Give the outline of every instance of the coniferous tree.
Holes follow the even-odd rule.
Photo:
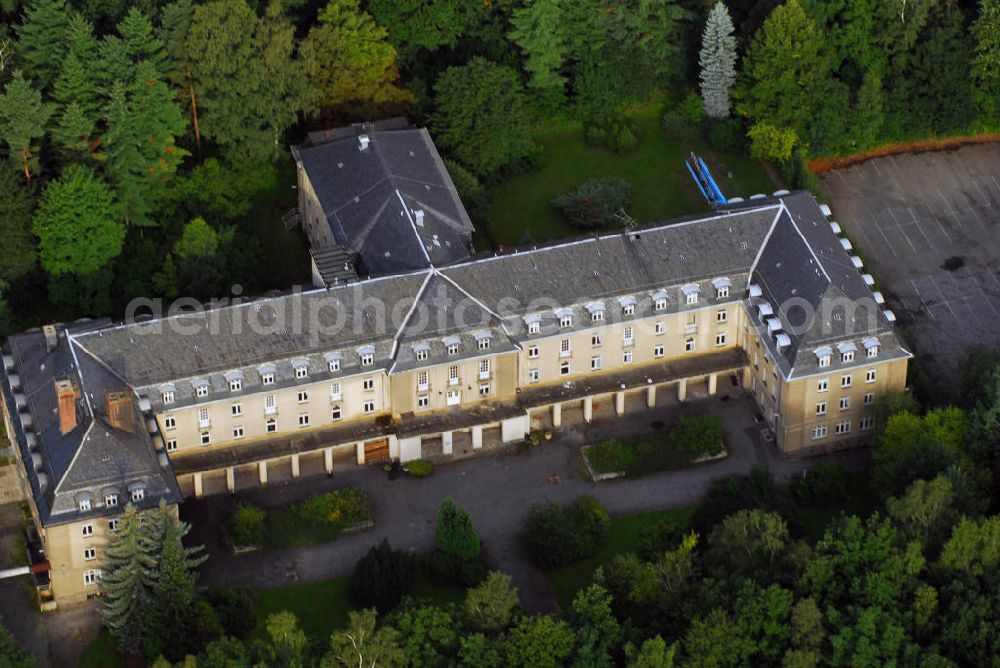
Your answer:
[[[182,101],[185,112],[190,114],[197,156],[200,162],[202,155],[201,137],[198,110],[198,96],[194,86],[192,66],[185,43],[191,24],[194,9],[191,0],[176,0],[163,8],[160,18],[159,37],[163,43],[166,56],[166,75]]]
[[[436,548],[444,553],[465,561],[477,558],[480,551],[480,540],[474,528],[471,516],[467,508],[456,505],[451,498],[447,498],[441,503],[435,537]]]
[[[11,160],[24,175],[25,179],[30,183],[33,173],[38,170],[38,160],[32,149],[32,141],[44,136],[46,124],[53,111],[51,105],[42,101],[41,94],[24,77],[20,71],[15,71],[0,97],[0,135],[9,148]]]
[[[34,266],[37,260],[37,242],[32,232],[31,223],[34,203],[31,190],[23,185],[14,171],[0,170],[0,237],[4,251],[0,255],[0,289],[5,284],[11,283],[29,272]]]
[[[730,91],[736,79],[736,39],[733,33],[734,27],[726,6],[720,0],[710,11],[703,34],[700,62],[701,71],[700,75],[701,93],[706,114],[713,118],[727,118],[731,111]]]
[[[66,49],[65,39],[72,12],[66,5],[65,0],[34,0],[26,7],[21,23],[15,27],[17,35],[16,52],[29,78],[40,88],[44,90],[50,85],[56,76]]]
[[[561,72],[567,55],[567,42],[565,32],[568,28],[563,9],[563,0],[533,0],[514,10],[511,19],[512,29],[509,36],[518,45],[525,55],[524,67],[530,76],[528,86],[553,97],[555,101],[562,101],[565,78]]]
[[[101,583],[103,603],[100,609],[105,625],[122,651],[128,653],[139,653],[143,648],[146,625],[151,603],[151,592],[157,567],[156,556],[151,553],[146,530],[142,527],[142,520],[137,510],[130,505],[122,516],[119,531],[104,552],[104,571]]]

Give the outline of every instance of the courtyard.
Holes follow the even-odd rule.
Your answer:
[[[854,242],[856,248],[909,338],[919,359],[937,386],[952,396],[956,389],[957,367],[971,346],[1000,346],[1000,179],[995,175],[1000,169],[1000,145],[982,144],[945,151],[889,156],[820,174],[821,186],[836,219]]]

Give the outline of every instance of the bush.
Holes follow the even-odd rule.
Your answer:
[[[476,532],[468,509],[456,505],[452,499],[447,498],[441,503],[435,537],[436,549],[444,553],[451,555],[460,560],[467,561],[477,558],[480,552],[480,540]]]
[[[420,478],[428,477],[432,474],[434,467],[432,462],[425,460],[415,460],[408,463],[407,466],[410,475]]]
[[[641,528],[639,533],[637,551],[638,555],[645,561],[655,562],[662,557],[665,551],[678,548],[686,532],[686,528],[673,519],[663,519],[655,524]]]
[[[697,93],[691,92],[677,105],[676,110],[687,123],[693,127],[697,127],[701,125],[705,118],[704,105],[702,98]]]
[[[621,155],[626,154],[634,150],[638,144],[638,135],[635,125],[623,116],[614,116],[610,115],[587,121],[584,125],[584,132],[585,142],[590,146],[602,147],[607,148]]]
[[[776,484],[770,472],[755,466],[748,476],[731,476],[714,482],[690,521],[690,529],[704,536],[709,535],[714,526],[737,511],[747,509],[759,509],[778,513],[785,519],[794,534],[801,534],[802,527],[798,517],[798,512],[790,491]]]
[[[393,550],[387,540],[383,540],[380,544],[370,549],[366,556],[358,561],[352,573],[350,583],[350,595],[352,603],[356,608],[365,608],[374,607],[381,613],[387,612],[397,605],[412,587],[414,572],[414,558],[401,550]]]
[[[717,151],[741,155],[747,155],[747,145],[746,136],[740,120],[735,118],[727,119],[709,119],[703,124],[705,137],[709,146]]]
[[[661,128],[666,136],[671,139],[683,142],[694,142],[700,139],[700,132],[698,127],[690,124],[684,116],[679,112],[675,110],[669,110],[662,115],[660,121]]]
[[[486,577],[487,569],[479,560],[464,560],[436,548],[420,562],[423,571],[434,585],[454,587],[463,589],[476,586]]]
[[[265,527],[266,515],[265,511],[250,504],[241,502],[237,506],[230,523],[231,537],[235,544],[244,546],[259,545],[263,542]]]
[[[533,504],[524,518],[518,539],[529,557],[539,567],[549,569],[558,567],[593,555],[606,540],[610,525],[610,515],[593,496],[584,496],[567,508],[551,502],[542,502]]]
[[[714,456],[722,453],[725,449],[723,441],[723,429],[721,420],[713,416],[705,416],[689,415],[679,419],[677,423],[671,430],[668,437],[671,445],[678,450],[697,456],[704,454]]]
[[[206,597],[210,605],[214,608],[225,635],[236,637],[244,637],[252,631],[256,623],[257,612],[255,599],[252,593],[246,589],[211,588],[206,592]]]
[[[611,473],[628,470],[634,462],[638,453],[633,449],[632,445],[615,438],[610,438],[592,445],[587,449],[586,456],[595,472],[596,473]]]
[[[841,504],[848,499],[848,494],[845,470],[840,462],[833,460],[826,460],[815,464],[795,486],[794,493],[799,503],[804,506],[819,508],[833,507]]]
[[[293,511],[298,518],[306,522],[316,525],[327,525],[344,524],[362,521],[370,517],[370,508],[366,492],[359,488],[350,487],[311,497],[293,506]]]
[[[613,225],[618,221],[617,214],[627,208],[630,202],[631,186],[627,181],[616,177],[598,177],[585,182],[575,189],[555,198],[552,202],[562,213],[571,225],[586,228],[598,228]]]

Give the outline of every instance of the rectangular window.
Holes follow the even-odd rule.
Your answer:
[[[300,366],[295,368],[295,379],[304,379],[308,377],[308,366]]]
[[[537,359],[539,356],[539,348],[536,344],[528,347],[528,359]]]
[[[459,350],[459,344],[453,343],[448,345],[447,350],[447,355],[453,355],[458,354]]]
[[[841,379],[841,388],[848,388],[852,386],[852,376],[848,374],[849,375],[843,375]]]
[[[667,300],[664,298],[660,298],[654,301],[654,309],[658,311],[664,310],[667,306]]]
[[[479,386],[479,392],[480,396],[489,396],[491,392],[491,386],[488,384],[484,384]]]
[[[663,345],[656,345],[653,350],[654,358],[660,358],[664,357],[664,351],[665,349]]]
[[[363,390],[368,391],[372,391],[374,388],[374,378],[367,378],[363,380]]]
[[[628,346],[633,345],[634,341],[634,329],[630,326],[626,326],[623,330],[623,345]]]
[[[572,326],[572,315],[565,315],[560,317],[560,328],[568,328]]]
[[[208,385],[200,385],[196,387],[195,392],[197,397],[202,398],[207,396],[209,392],[209,388]]]
[[[821,402],[817,403],[816,410],[816,416],[822,416],[827,414],[827,404],[826,400]]]
[[[416,402],[417,408],[421,409],[429,407],[429,396],[421,396],[417,398],[417,404]]]
[[[140,487],[132,490],[130,494],[131,501],[134,503],[138,503],[144,499],[144,488]]]
[[[813,440],[818,440],[827,437],[827,425],[820,425],[813,428],[812,432],[812,436]]]
[[[570,355],[571,351],[571,339],[562,339],[560,342],[560,356],[564,357]]]
[[[839,401],[839,406],[841,411],[849,410],[850,406],[850,397],[841,397]]]
[[[298,403],[308,403],[309,399],[308,391],[304,390],[300,390],[297,394],[297,399]]]
[[[162,393],[162,397],[163,403],[168,404],[174,403],[175,399],[175,395],[174,391],[166,391]]]
[[[417,374],[417,390],[421,392],[427,391],[429,387],[429,375],[427,371],[422,371]]]
[[[210,424],[210,420],[209,409],[205,408],[201,408],[199,411],[199,425],[204,428]]]
[[[341,360],[336,358],[329,360],[328,367],[331,373],[340,371],[341,367]]]
[[[232,416],[242,416],[242,403],[234,403],[231,408]]]
[[[863,401],[864,405],[873,405],[875,401],[875,396],[874,392],[864,393]]]
[[[527,329],[529,334],[535,334],[539,333],[540,329],[540,321],[533,321],[529,323]]]
[[[629,316],[634,315],[635,311],[635,304],[629,304],[622,307],[622,312],[624,316]]]
[[[108,528],[109,532],[114,533],[118,531],[120,526],[120,521],[117,517],[109,520],[108,524]]]
[[[298,415],[298,423],[299,427],[305,427],[309,426],[310,421],[309,414],[304,413]]]
[[[266,420],[266,433],[275,433],[277,430],[277,426],[275,418],[270,418]]]
[[[457,405],[461,404],[461,394],[460,390],[449,390],[446,395],[446,405],[450,406]]]
[[[597,347],[601,346],[602,342],[601,335],[596,333],[592,335],[592,346]]]
[[[332,401],[340,401],[342,397],[341,387],[340,383],[332,383],[331,386],[331,390],[330,395]]]
[[[336,421],[340,420],[342,416],[342,411],[340,406],[333,406],[331,409],[331,420]]]
[[[872,429],[874,425],[874,420],[871,416],[862,417],[859,421],[859,429],[862,431],[868,431]]]
[[[266,372],[261,375],[261,381],[263,386],[273,385],[275,381],[275,377],[273,372]]]
[[[171,416],[164,416],[164,428],[167,430],[173,430],[176,426],[176,421],[175,417]]]
[[[560,375],[569,375],[571,370],[569,362],[562,362],[560,366]]]
[[[360,360],[361,366],[369,366],[373,365],[374,361],[374,353],[366,353],[360,356]]]
[[[489,350],[491,343],[491,338],[482,338],[478,340],[478,350]]]
[[[841,435],[849,433],[851,430],[851,421],[845,420],[837,423],[835,427],[836,434]]]
[[[824,355],[819,358],[819,367],[822,368],[829,367],[831,363],[831,355]]]
[[[460,383],[459,374],[459,366],[450,366],[449,369],[449,385],[456,385]]]
[[[686,295],[686,304],[691,305],[697,304],[698,300],[698,294],[696,291]]]
[[[725,308],[716,312],[717,323],[723,323],[727,322],[728,318],[728,312]]]
[[[275,395],[266,395],[264,400],[265,406],[265,414],[274,414],[276,411]]]
[[[106,507],[114,507],[118,505],[119,499],[117,494],[107,494],[104,498],[104,502]]]
[[[170,439],[166,441],[166,448],[167,452],[172,452],[176,451],[178,447],[176,439]]]
[[[480,360],[479,367],[479,378],[484,380],[490,377],[490,359]]]
[[[204,431],[200,435],[200,441],[201,445],[205,446],[210,444],[211,440],[210,432]]]
[[[623,352],[623,364],[631,364],[633,360],[633,350],[627,350]]]
[[[819,379],[818,384],[817,391],[821,393],[828,391],[828,379]]]
[[[661,335],[665,333],[665,323],[662,321],[657,321],[655,324],[655,335]]]
[[[84,538],[93,536],[94,532],[93,524],[90,523],[82,525],[81,529],[82,535]]]
[[[91,586],[95,585],[100,582],[101,578],[101,569],[92,569],[84,572],[83,576],[84,586]]]
[[[244,430],[242,426],[237,426],[233,428],[233,438],[236,439],[243,438],[244,434]]]
[[[842,363],[848,363],[853,362],[854,358],[854,351],[848,351],[843,353],[842,354]]]
[[[717,298],[720,299],[729,298],[729,290],[730,290],[728,286],[722,286],[717,289]]]
[[[238,378],[235,378],[229,381],[229,387],[231,392],[236,392],[242,390],[242,379]]]
[[[371,414],[375,412],[375,403],[372,401],[366,401],[363,405],[364,414]]]
[[[426,361],[429,355],[429,351],[426,349],[421,349],[416,352],[415,356],[417,361]]]
[[[596,356],[591,358],[591,370],[601,370],[601,356]]]
[[[685,338],[685,352],[692,352],[696,350],[695,338],[691,337]]]
[[[725,332],[720,332],[716,334],[715,341],[715,346],[726,346],[727,336]]]
[[[528,383],[538,383],[538,369],[528,369]]]
[[[593,323],[602,322],[604,321],[604,310],[597,310],[591,313],[591,319]]]
[[[874,358],[878,356],[879,350],[879,346],[872,346],[867,348],[866,352],[868,358]]]
[[[92,501],[88,498],[84,498],[79,500],[78,504],[78,508],[80,512],[86,512],[90,511],[92,507]]]
[[[876,379],[876,369],[866,370],[866,383],[874,383]]]

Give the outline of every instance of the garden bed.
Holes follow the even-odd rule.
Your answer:
[[[653,472],[682,469],[728,456],[720,420],[712,416],[686,416],[681,418],[666,436],[658,435],[632,439],[609,439],[585,446],[582,450],[583,459],[593,479],[599,481],[628,476],[634,477]]]
[[[256,549],[277,549],[304,546],[329,542],[346,533],[354,533],[371,529],[374,525],[374,518],[366,492],[358,488],[349,487],[312,497],[288,507],[271,509],[261,509],[248,504],[240,504],[226,527],[228,538],[233,550],[237,554]]]

